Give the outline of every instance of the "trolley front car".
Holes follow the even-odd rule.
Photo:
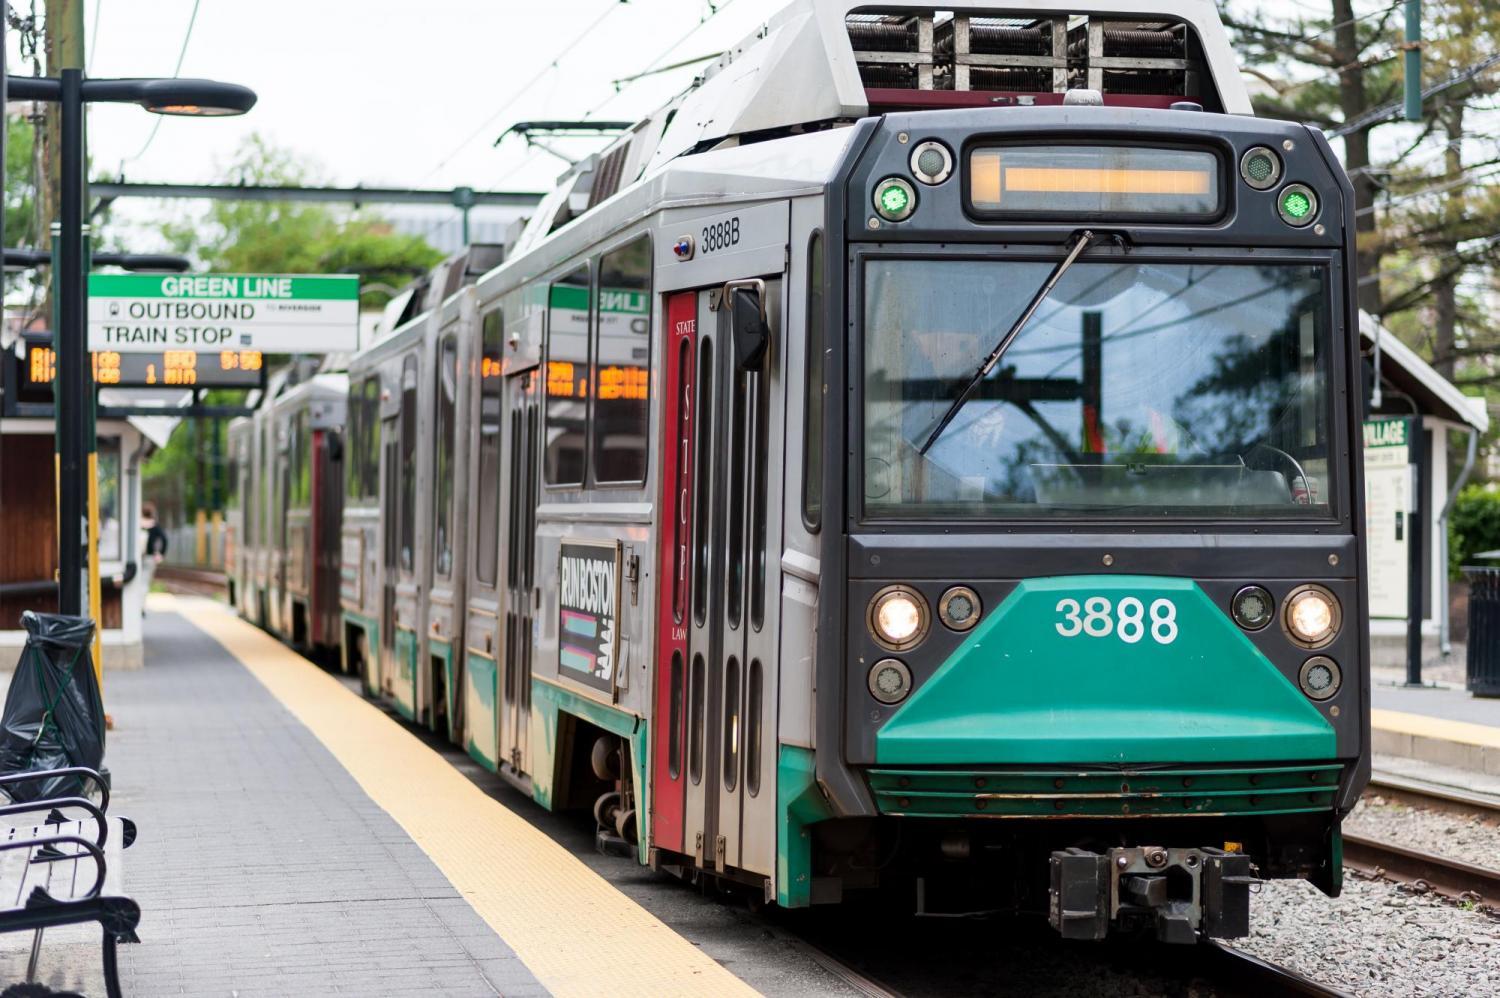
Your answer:
[[[892,114],[862,123],[832,206],[827,324],[828,392],[826,468],[822,558],[817,775],[835,815],[870,815],[863,847],[833,860],[852,869],[894,855],[929,910],[984,909],[1005,886],[1050,876],[1049,917],[1066,937],[1101,938],[1113,922],[1148,919],[1164,940],[1247,933],[1249,890],[1258,877],[1306,877],[1331,895],[1340,889],[1339,817],[1364,786],[1367,713],[1356,366],[1349,189],[1324,139],[1302,127],[1202,111],[1069,107]],[[843,712],[829,710],[825,691],[841,691]]]

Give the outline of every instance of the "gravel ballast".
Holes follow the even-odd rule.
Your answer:
[[[1345,820],[1343,828],[1348,833],[1493,869],[1500,868],[1500,814],[1481,817],[1461,815],[1441,810],[1413,806],[1368,792]]]
[[[1251,936],[1234,944],[1261,958],[1299,972],[1315,980],[1364,996],[1459,996],[1500,994],[1500,920],[1480,909],[1469,910],[1437,896],[1413,894],[1393,883],[1362,880],[1348,873],[1341,898],[1329,899],[1305,881],[1277,881],[1265,885],[1251,900]]]

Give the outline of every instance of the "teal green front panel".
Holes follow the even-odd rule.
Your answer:
[[[776,901],[783,907],[805,907],[811,904],[813,871],[812,860],[812,825],[832,817],[832,813],[816,782],[815,757],[811,749],[781,743],[778,758],[777,793],[778,813],[777,844]]]
[[[1141,576],[1080,576],[1028,580],[1018,585],[876,734],[876,763],[910,765],[1234,762],[1328,759],[1335,753],[1335,733],[1319,712],[1192,580]]]

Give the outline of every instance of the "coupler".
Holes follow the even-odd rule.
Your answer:
[[[1248,855],[1210,847],[1182,848],[1143,846],[1111,849],[1103,854],[1075,848],[1052,852],[1050,860],[1049,923],[1065,938],[1102,940],[1114,926],[1153,923],[1158,940],[1169,943],[1193,943],[1200,937],[1233,938],[1249,935],[1249,888],[1261,882]]]

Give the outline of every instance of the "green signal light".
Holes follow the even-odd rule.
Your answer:
[[[880,215],[888,220],[899,221],[909,217],[915,206],[915,193],[910,184],[899,178],[889,178],[878,185],[875,196],[875,206]]]
[[[1311,223],[1318,213],[1318,200],[1316,194],[1304,184],[1293,184],[1282,190],[1278,202],[1278,211],[1284,222],[1295,227],[1302,227]]]

